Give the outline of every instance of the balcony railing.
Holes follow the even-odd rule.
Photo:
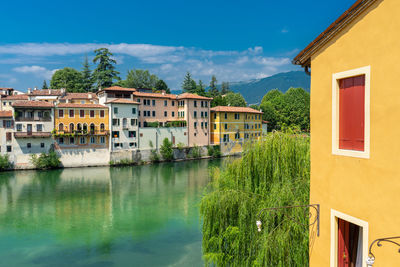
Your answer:
[[[82,130],[66,131],[62,131],[57,130],[53,131],[53,136],[57,137],[70,136],[78,136],[95,135],[109,135],[109,130],[87,130],[89,131]]]
[[[48,122],[52,121],[51,117],[15,117],[15,121],[20,122],[32,122],[36,121],[41,122]]]
[[[33,132],[27,131],[29,132],[14,132],[14,137],[17,138],[47,138],[52,136],[51,132]]]

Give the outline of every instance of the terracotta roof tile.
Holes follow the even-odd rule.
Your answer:
[[[4,100],[28,100],[28,96],[27,94],[23,94],[21,95],[16,95],[4,96],[3,95],[1,99]]]
[[[108,109],[108,107],[100,104],[85,104],[67,103],[59,103],[57,106],[57,108],[99,108]]]
[[[124,99],[120,98],[118,99],[114,99],[110,101],[106,102],[106,104],[112,103],[119,104],[135,104],[139,105],[141,103],[134,101],[133,101],[129,99]]]
[[[67,93],[66,95],[61,98],[62,99],[68,100],[73,99],[97,99],[97,95],[94,93]]]
[[[249,107],[242,107],[224,106],[219,106],[209,109],[213,112],[228,112],[245,113],[251,113],[262,114],[263,112],[253,109]]]
[[[135,92],[134,91],[133,95],[138,97],[142,97],[159,98],[164,98],[173,99],[177,99],[177,95],[173,94],[169,94],[155,93]]]
[[[28,95],[37,96],[44,96],[48,95],[53,96],[59,96],[63,94],[62,90],[60,89],[39,89],[35,90],[32,90],[30,94]]]
[[[195,99],[208,100],[212,100],[212,98],[201,96],[200,96],[196,94],[188,93],[184,93],[179,95],[178,94],[178,99]]]
[[[114,86],[110,87],[102,89],[103,92],[103,90],[106,91],[123,91],[134,92],[137,90],[134,88],[126,88],[118,86]]]
[[[46,107],[50,108],[54,107],[54,104],[49,102],[41,101],[18,101],[14,103],[12,103],[13,108],[14,107]]]
[[[3,118],[12,117],[13,115],[12,111],[0,111],[0,118]]]

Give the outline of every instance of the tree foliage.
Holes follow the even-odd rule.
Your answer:
[[[239,93],[228,92],[224,97],[225,101],[225,104],[229,106],[242,107],[246,107],[247,105],[247,104],[243,96]]]
[[[191,72],[187,72],[185,76],[182,84],[182,88],[183,92],[194,93],[196,93],[197,87],[197,85],[195,81],[192,77],[190,73]]]
[[[221,87],[221,94],[224,95],[230,92],[229,82],[222,82]]]
[[[215,97],[219,95],[220,95],[220,93],[217,87],[217,79],[215,75],[212,75],[209,88],[209,93],[211,97]]]
[[[169,161],[173,159],[174,158],[173,153],[173,145],[171,141],[170,142],[168,138],[165,138],[163,141],[163,143],[160,148],[160,152],[164,160]]]
[[[262,119],[268,121],[268,130],[280,129],[290,127],[298,128],[304,131],[309,131],[310,123],[310,94],[301,88],[290,88],[285,94],[276,89],[269,91],[263,98],[261,102],[260,107],[264,113]]]
[[[31,154],[31,158],[30,159],[32,164],[38,169],[51,169],[60,167],[61,164],[60,157],[55,151],[51,149],[48,153],[42,153],[38,156],[35,154]]]
[[[43,82],[42,89],[49,89],[47,83],[47,82],[45,79]]]
[[[9,155],[7,154],[3,155],[0,155],[0,171],[2,171],[10,169],[12,166],[11,162],[9,160]]]
[[[301,209],[283,209],[276,212],[264,212],[258,217],[261,210],[268,207],[279,207],[293,205],[307,205],[309,201],[309,175],[310,171],[309,148],[309,138],[290,134],[276,133],[268,135],[265,139],[249,145],[243,154],[242,158],[234,161],[226,166],[221,170],[215,169],[213,173],[213,179],[206,194],[201,200],[200,211],[203,222],[203,251],[206,265],[211,266],[308,266],[308,214]],[[257,220],[262,220],[262,231],[258,233],[256,225]]]
[[[120,80],[118,75],[121,74],[117,71],[115,69],[116,60],[112,58],[113,54],[106,48],[101,48],[94,50],[95,56],[92,63],[98,64],[96,68],[93,72],[93,77],[97,83],[97,87],[102,88],[110,87],[113,83],[114,80]]]
[[[124,87],[133,88],[145,88],[156,89],[157,82],[159,81],[158,77],[156,75],[152,74],[147,70],[137,69],[132,69],[134,70],[129,70],[125,80],[118,83],[119,84]]]
[[[66,88],[67,92],[83,92],[82,81],[82,73],[77,70],[73,68],[67,67],[64,68],[56,71],[53,75],[50,82],[50,85],[52,89],[57,89]]]
[[[158,91],[164,91],[168,94],[171,94],[170,89],[164,80],[160,79],[156,82],[155,86],[155,90]]]
[[[83,61],[82,76],[82,89],[87,92],[93,91],[93,85],[94,83],[92,73],[90,69],[90,66],[88,61],[88,57],[86,55],[84,62]]]

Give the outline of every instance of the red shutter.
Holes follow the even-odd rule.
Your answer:
[[[339,81],[339,148],[342,149],[364,151],[364,125],[365,103],[365,75],[343,79]]]
[[[349,226],[350,226],[348,222],[341,219],[338,219],[338,267],[349,267],[350,260],[349,249]]]

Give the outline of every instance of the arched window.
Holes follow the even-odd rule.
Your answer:
[[[94,123],[91,123],[90,126],[90,132],[93,133],[95,132],[95,127]]]
[[[78,123],[77,125],[77,129],[78,131],[82,131],[82,127],[81,123]]]
[[[59,127],[59,131],[64,131],[64,127],[63,123],[60,123],[58,129]]]
[[[105,130],[105,125],[106,124],[102,123],[100,125],[100,129],[103,133]]]
[[[83,131],[87,132],[87,128],[88,130],[87,125],[85,122],[83,125]]]
[[[69,129],[71,133],[74,131],[74,124],[72,123],[69,124]]]

